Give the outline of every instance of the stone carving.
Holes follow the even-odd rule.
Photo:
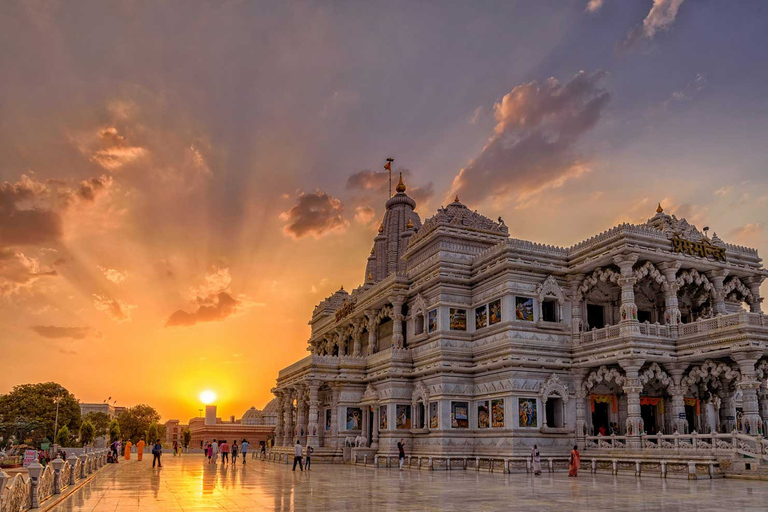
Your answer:
[[[565,297],[563,291],[554,277],[551,274],[542,284],[537,287],[536,291],[539,301],[543,301],[547,297],[555,298],[561,306],[565,301]]]
[[[640,373],[639,378],[640,382],[644,385],[655,380],[661,383],[666,389],[675,384],[672,379],[655,361],[648,367]]]
[[[724,363],[707,360],[702,365],[691,368],[686,376],[681,380],[681,389],[686,390],[695,383],[702,381],[706,381],[710,377],[716,378],[721,377],[726,380],[737,381],[741,378],[740,371]]]
[[[587,391],[591,390],[595,385],[604,382],[615,382],[618,386],[622,386],[624,383],[626,378],[620,371],[615,368],[610,369],[605,366],[601,366],[598,370],[591,372],[583,384],[584,390]]]
[[[552,373],[539,388],[539,395],[543,402],[549,397],[553,395],[557,395],[562,399],[564,403],[567,403],[569,399],[569,393],[568,386],[562,382],[557,374]]]

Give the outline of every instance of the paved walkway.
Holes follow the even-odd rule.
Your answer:
[[[593,512],[648,510],[734,512],[738,510],[765,511],[768,507],[768,482],[732,480],[703,480],[695,481],[584,474],[577,479],[569,479],[566,474],[544,475],[539,477],[523,474],[502,475],[470,471],[403,471],[336,465],[316,465],[311,472],[292,472],[289,466],[249,460],[247,466],[227,467],[205,465],[201,455],[191,454],[180,457],[164,454],[162,469],[152,469],[151,460],[122,462],[107,468],[53,510],[60,511],[205,511],[304,510],[328,512],[347,511],[457,510],[473,512],[496,510],[553,510],[571,512],[581,510]]]

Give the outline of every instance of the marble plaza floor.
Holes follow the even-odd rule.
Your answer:
[[[711,511],[768,510],[768,482],[723,479],[697,481],[584,474],[576,479],[568,478],[566,473],[536,477],[524,474],[503,475],[469,471],[429,471],[366,468],[342,465],[317,465],[309,472],[292,472],[289,466],[250,460],[246,466],[227,467],[204,464],[202,455],[192,454],[176,457],[165,454],[162,469],[152,469],[151,460],[122,462],[105,468],[90,481],[53,509],[57,511],[212,511],[303,510],[328,512],[343,511],[458,510],[465,511],[524,510],[592,511]]]

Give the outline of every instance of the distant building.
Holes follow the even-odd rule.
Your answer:
[[[262,412],[253,407],[246,411],[241,420],[236,420],[234,416],[230,417],[229,421],[224,421],[217,416],[217,405],[207,405],[205,417],[197,417],[190,420],[188,427],[191,433],[191,440],[190,447],[199,449],[203,444],[211,441],[224,439],[231,443],[235,439],[239,443],[246,438],[254,449],[264,442],[273,437],[275,425],[277,424],[277,402],[273,399]],[[172,420],[166,423],[166,439],[173,443],[173,429],[178,428],[180,433],[188,426],[178,425],[178,420]]]
[[[108,403],[80,403],[81,417],[93,412],[99,412],[106,413],[110,419],[115,419],[119,414],[125,410],[125,407],[117,407]]]
[[[164,424],[166,429],[165,438],[165,442],[170,445],[175,441],[183,445],[183,431],[189,427],[185,424],[180,424],[180,420],[175,419],[171,419]]]

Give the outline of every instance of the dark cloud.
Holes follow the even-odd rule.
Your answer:
[[[346,184],[346,188],[351,190],[378,191],[384,189],[388,186],[389,180],[389,172],[385,170],[383,171],[361,170],[349,176]]]
[[[318,238],[330,232],[343,230],[348,225],[348,221],[343,216],[343,207],[341,201],[318,189],[312,193],[304,193],[300,194],[296,205],[288,211],[281,214],[280,218],[288,223],[283,229],[284,233],[296,239],[311,235]]]
[[[46,338],[55,339],[83,339],[94,334],[90,328],[86,327],[65,327],[50,325],[38,325],[29,327],[39,335]]]
[[[226,292],[222,291],[203,299],[199,299],[200,304],[196,311],[190,312],[179,310],[170,315],[166,322],[166,327],[177,326],[188,326],[203,322],[219,321],[223,320],[239,311],[243,304]]]
[[[17,183],[3,182],[0,186],[0,246],[29,245],[48,243],[58,240],[63,235],[61,215],[56,211],[43,206],[39,203],[50,195],[50,190],[46,185],[25,175]]]
[[[429,182],[423,186],[418,186],[406,189],[406,193],[416,201],[417,205],[422,205],[426,203],[433,197],[435,192],[434,187],[432,182]]]
[[[95,201],[97,194],[105,190],[112,184],[112,178],[105,175],[103,176],[82,181],[76,192],[79,197],[83,200],[92,202]]]
[[[577,176],[588,170],[586,161],[574,151],[576,143],[595,126],[612,96],[599,85],[606,73],[602,71],[588,73],[581,71],[565,84],[552,77],[543,83],[535,81],[517,86],[494,106],[497,124],[493,135],[480,154],[454,178],[450,197],[457,193],[464,202],[479,201],[488,198],[499,200],[515,199],[520,201],[540,191],[560,185],[566,179]]]

